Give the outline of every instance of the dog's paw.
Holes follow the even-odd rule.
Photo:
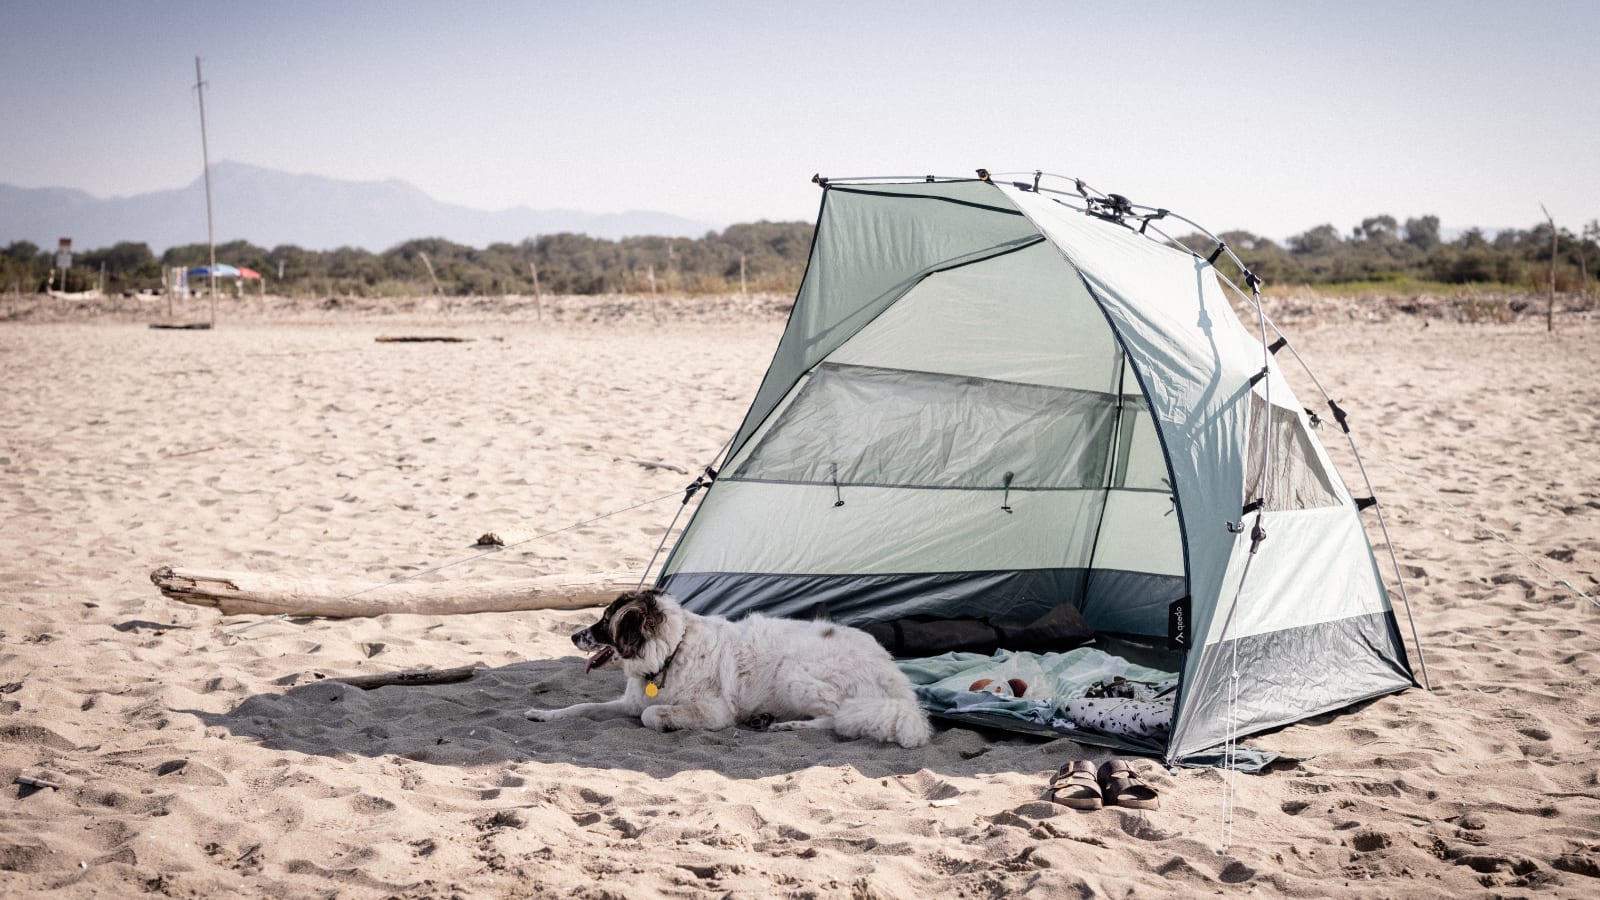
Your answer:
[[[536,708],[531,708],[524,712],[525,718],[534,721],[549,721],[556,717],[554,710],[548,710]]]
[[[675,731],[678,727],[671,714],[663,706],[650,706],[644,710],[641,716],[642,723],[646,726],[663,733]]]
[[[745,724],[750,728],[759,731],[765,731],[770,729],[774,722],[774,716],[766,713],[762,713],[753,716],[748,719]]]

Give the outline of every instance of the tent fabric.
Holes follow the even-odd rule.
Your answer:
[[[743,445],[797,378],[931,273],[995,257],[1043,240],[1014,206],[991,190],[963,182],[830,189],[824,195],[823,216],[831,226],[817,230],[805,277],[770,370],[733,445]]]
[[[739,479],[812,483],[837,479],[841,484],[936,488],[1003,486],[1006,471],[1011,473],[1013,490],[1098,488],[1111,452],[1111,423],[1121,399],[1109,393],[993,381],[966,376],[822,363],[815,368],[796,398],[732,475]],[[1041,451],[1016,460],[1008,447],[1032,445]],[[872,420],[872,428],[841,427],[845,423]]]
[[[720,469],[657,579],[696,612],[809,616],[821,608],[841,623],[864,624],[921,616],[1026,621],[1068,602],[1101,631],[1166,641],[1181,614],[1190,640],[1174,650],[1182,670],[1168,760],[1198,759],[1223,740],[1415,684],[1358,511],[1274,359],[1236,317],[1209,262],[1029,187],[966,180],[827,186],[805,277],[771,365]],[[1243,509],[1264,496],[1267,539],[1253,556]],[[1219,726],[1219,709],[1239,710]]]

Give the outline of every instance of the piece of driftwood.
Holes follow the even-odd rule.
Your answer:
[[[669,470],[679,474],[688,474],[687,469],[677,465],[669,463],[639,459],[630,459],[629,462],[648,469],[660,469]]]
[[[166,330],[210,330],[213,326],[208,322],[203,322],[199,323],[150,323],[149,329]]]
[[[163,567],[153,570],[149,578],[169,600],[216,608],[225,614],[289,615],[339,618],[402,614],[441,615],[602,606],[638,585],[638,577],[619,573],[576,576],[554,575],[524,579],[471,583],[427,583],[412,581],[368,583],[344,582],[327,579],[294,579],[272,574]]]
[[[213,451],[220,448],[221,445],[213,445],[200,448],[174,453],[170,453],[162,454],[166,458],[175,458]]]
[[[448,343],[471,342],[475,338],[454,336],[429,336],[423,335],[419,336],[401,335],[399,336],[379,336],[375,338],[375,342],[386,343],[439,342]]]
[[[48,788],[53,789],[59,789],[63,786],[58,783],[25,775],[20,774],[14,777],[14,783],[17,784],[40,789]]]
[[[412,686],[455,683],[472,678],[479,666],[471,665],[462,667],[439,670],[407,670],[369,675],[353,676],[329,679],[366,690],[388,685]]]

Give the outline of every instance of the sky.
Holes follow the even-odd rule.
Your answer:
[[[814,219],[819,198],[810,176],[946,175],[1043,170],[1182,213],[1216,231],[1239,228],[1280,239],[1327,222],[1346,232],[1369,215],[1440,216],[1444,227],[1528,227],[1541,220],[1540,203],[1571,230],[1600,215],[1600,3],[1580,2],[1122,2],[1086,3],[518,2],[258,3],[0,0],[0,182],[25,187],[73,187],[104,198],[182,187],[202,174],[194,57],[202,58],[210,158],[351,180],[403,179],[440,200],[492,211],[515,206],[606,212],[652,209],[711,223]]]

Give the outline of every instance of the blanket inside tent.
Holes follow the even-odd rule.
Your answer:
[[[953,652],[934,657],[900,660],[899,665],[913,683],[924,706],[935,713],[984,713],[1018,718],[1064,732],[1087,729],[1118,737],[1142,740],[1165,740],[1170,726],[1177,673],[1142,666],[1094,647],[1081,647],[1059,653],[996,651],[991,657],[975,653]]]

